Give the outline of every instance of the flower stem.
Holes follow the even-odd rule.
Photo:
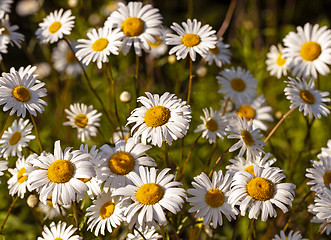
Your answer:
[[[217,165],[222,159],[224,156],[229,150],[231,146],[226,150],[226,151],[222,153],[216,161],[211,170],[208,176],[211,177],[212,174]]]
[[[76,202],[73,202],[73,208],[72,206],[73,210],[73,214],[75,222],[75,226],[78,228],[79,228],[78,217],[77,209],[77,205]]]
[[[326,221],[322,227],[320,228],[315,237],[314,240],[318,240],[322,231],[324,230],[329,223]]]
[[[250,230],[252,226],[254,223],[254,219],[250,219],[250,221],[246,232],[245,239],[246,240],[248,240],[250,232]]]
[[[147,240],[141,231],[139,231],[134,225],[133,229],[137,231],[141,237],[145,240]]]
[[[191,90],[192,84],[192,80],[194,76],[192,72],[193,72],[192,60],[190,57],[190,68],[189,83],[188,92],[187,101],[187,105],[191,104],[190,103]]]
[[[18,195],[17,195],[12,202],[12,203],[9,208],[7,212],[6,216],[0,228],[0,233],[2,233],[2,231],[8,219],[10,213],[14,205],[18,198]]]
[[[216,35],[218,39],[221,38],[227,29],[229,25],[234,12],[236,6],[237,0],[231,0],[231,2],[226,14],[225,18],[221,26]]]
[[[139,96],[140,89],[139,80],[139,57],[140,56],[136,55],[136,69],[134,79],[136,94],[136,98],[140,97]],[[136,107],[138,107],[138,101],[136,101]]]
[[[3,134],[6,129],[10,119],[11,115],[8,115],[8,117],[6,121],[2,131],[0,135],[0,139],[1,139]]]
[[[38,141],[41,154],[43,151],[43,149],[39,133],[35,120],[32,114],[30,112],[30,115],[32,122],[33,123],[36,134]]]

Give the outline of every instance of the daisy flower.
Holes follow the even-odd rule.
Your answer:
[[[297,33],[291,32],[283,39],[284,45],[284,53],[283,57],[291,61],[290,67],[292,70],[292,74],[298,77],[302,77],[301,76],[309,78],[311,76],[316,79],[318,73],[322,75],[327,75],[330,71],[328,64],[331,64],[331,30],[325,26],[321,27],[316,23],[313,27],[310,23],[306,23],[303,28],[299,26],[297,28]]]
[[[0,3],[0,16],[4,14],[5,13],[10,13],[11,11],[11,5],[13,2],[13,0],[1,0]]]
[[[126,200],[122,200],[120,196],[113,196],[111,190],[107,193],[103,192],[94,200],[91,206],[86,209],[87,212],[86,215],[89,218],[87,222],[88,227],[87,230],[91,230],[92,232],[95,227],[94,233],[96,237],[99,235],[99,231],[103,235],[105,235],[105,230],[107,227],[107,231],[111,233],[113,229],[121,225],[121,224],[125,219],[123,212],[128,205],[130,205],[130,201]]]
[[[307,84],[306,80],[298,78],[294,79],[289,77],[289,81],[286,81],[287,87],[284,89],[287,100],[288,98],[291,102],[290,109],[299,107],[299,111],[303,111],[304,116],[308,115],[310,119],[314,116],[316,118],[321,118],[321,115],[327,116],[330,112],[327,106],[324,102],[331,102],[330,98],[327,98],[330,92],[323,92],[314,89],[315,87],[314,80],[310,79],[309,83]]]
[[[111,143],[114,144],[118,141],[120,140],[124,140],[126,141],[131,137],[130,130],[128,127],[122,126],[122,131],[121,133],[121,130],[118,128],[117,127],[113,134],[112,138],[110,140]],[[123,135],[122,133],[123,132]]]
[[[74,26],[74,22],[75,16],[72,16],[71,10],[64,11],[62,8],[60,10],[56,10],[44,18],[42,23],[39,23],[39,27],[36,31],[36,35],[39,40],[40,40],[42,44],[52,43],[56,42],[60,39],[62,39],[64,35],[70,35],[71,31]]]
[[[232,179],[231,175],[227,173],[223,176],[222,172],[221,170],[217,172],[213,172],[212,182],[204,172],[194,178],[195,182],[192,182],[193,188],[188,189],[187,192],[194,197],[187,198],[186,202],[189,202],[192,207],[188,210],[191,213],[196,211],[195,218],[203,218],[203,224],[208,226],[211,222],[214,229],[216,229],[218,225],[222,226],[223,222],[222,217],[223,214],[230,221],[236,218],[238,211],[229,204],[228,199],[230,192],[230,186]]]
[[[67,75],[71,75],[76,76],[81,74],[82,70],[77,59],[75,55],[68,45],[64,40],[62,40],[58,42],[57,47],[54,48],[52,54],[52,59],[54,63],[54,68],[59,72],[63,73]],[[76,43],[72,43],[71,45],[76,52]]]
[[[252,76],[248,70],[245,70],[240,67],[239,66],[236,71],[233,66],[231,69],[225,69],[219,73],[222,76],[217,76],[218,82],[221,86],[221,89],[217,92],[225,94],[225,98],[229,98],[236,104],[243,104],[249,102],[255,98],[257,93],[256,86],[257,88],[257,80]]]
[[[331,156],[325,156],[323,155],[319,157],[320,161],[317,161],[311,160],[313,167],[314,168],[308,168],[306,169],[307,173],[306,172],[306,177],[312,179],[306,184],[309,185],[314,185],[311,187],[311,191],[321,192],[324,191],[324,188],[331,188]]]
[[[277,47],[273,44],[270,48],[270,50],[267,54],[267,58],[266,63],[267,67],[267,71],[269,71],[271,76],[275,76],[279,79],[282,75],[285,76],[287,75],[287,72],[289,68],[290,60],[284,59],[283,56],[283,48],[281,44],[278,44]]]
[[[331,158],[331,139],[329,139],[327,143],[327,148],[321,148],[321,153],[316,156],[320,159],[321,156],[330,156]]]
[[[3,108],[4,111],[11,109],[9,114],[12,115],[16,112],[18,117],[25,117],[27,111],[34,116],[37,115],[36,111],[40,112],[44,111],[44,107],[41,105],[48,105],[45,101],[39,98],[46,96],[47,90],[42,87],[46,84],[36,79],[34,75],[30,74],[31,68],[25,68],[29,69],[26,74],[22,75],[20,71],[16,71],[13,67],[9,73],[2,73],[2,77],[0,77],[0,105],[5,104]]]
[[[167,173],[171,170],[168,167],[157,174],[157,170],[154,168],[149,168],[141,166],[139,169],[139,175],[134,172],[129,173],[128,177],[133,183],[117,189],[113,194],[116,195],[120,195],[130,197],[133,202],[132,204],[128,206],[124,213],[127,218],[127,222],[129,223],[129,228],[131,228],[135,225],[143,228],[153,226],[157,223],[162,226],[166,225],[167,221],[164,210],[167,210],[175,214],[179,211],[186,196],[184,189],[177,187],[181,185],[181,183],[174,181],[172,181],[175,175]]]
[[[17,25],[10,25],[9,18],[9,17],[6,13],[5,16],[1,18],[0,19],[0,29],[1,35],[0,33],[0,38],[8,38],[10,39],[10,43],[13,47],[14,43],[18,48],[21,48],[21,42],[25,41],[24,40],[24,35],[20,33],[16,32],[19,28]]]
[[[241,215],[244,216],[248,208],[249,212],[248,218],[257,219],[261,211],[261,220],[266,221],[269,217],[273,217],[277,216],[276,210],[273,208],[273,204],[280,208],[284,213],[288,211],[287,205],[292,206],[292,202],[294,198],[295,192],[294,194],[295,185],[291,183],[279,183],[285,176],[280,168],[272,167],[259,168],[255,163],[253,166],[255,175],[252,174],[246,171],[240,171],[235,174],[231,186],[232,191],[229,197],[229,202],[233,205],[239,205]]]
[[[15,156],[22,157],[22,148],[28,146],[28,144],[32,139],[36,139],[34,135],[28,135],[30,134],[33,127],[31,123],[30,124],[28,119],[24,121],[25,120],[21,118],[17,121],[15,119],[11,126],[3,134],[2,139],[1,137],[0,142],[2,148],[1,152],[6,159],[11,156]]]
[[[140,234],[141,232],[144,237],[144,238],[150,240],[155,240],[163,238],[161,237],[163,236],[158,233],[157,234],[155,227],[152,226],[151,228],[139,229],[140,233],[135,229],[133,230],[133,234],[131,233],[128,234],[126,240],[141,240],[142,238],[141,234]]]
[[[299,231],[295,232],[294,233],[292,229],[287,236],[286,236],[284,231],[282,230],[281,229],[280,235],[278,235],[276,234],[272,240],[307,240],[309,239],[302,238],[302,237]]]
[[[167,34],[171,32],[167,27],[162,27],[162,30],[160,35],[154,37],[156,41],[155,43],[148,41],[148,45],[149,44],[151,49],[150,50],[148,53],[154,58],[157,58],[163,55],[168,51],[168,47],[165,42],[166,37],[166,33]]]
[[[213,28],[207,24],[202,26],[200,21],[188,19],[187,22],[182,22],[182,26],[174,22],[171,27],[178,35],[170,33],[166,35],[166,45],[176,45],[169,50],[169,55],[176,53],[177,60],[185,59],[188,53],[189,53],[191,61],[196,61],[196,55],[197,53],[204,58],[209,50],[215,48],[217,38],[216,37],[216,31],[211,29]]]
[[[73,235],[77,229],[77,228],[72,225],[69,225],[67,228],[67,224],[64,222],[59,221],[56,225],[55,222],[50,223],[50,228],[49,228],[46,226],[44,226],[44,230],[42,233],[42,237],[38,237],[38,239],[36,240],[59,240],[57,239],[66,240],[82,240],[83,238],[78,235]]]
[[[270,153],[266,153],[263,157],[262,153],[259,153],[258,155],[253,158],[249,158],[246,160],[245,158],[236,156],[235,159],[231,159],[229,160],[231,164],[226,166],[226,168],[228,172],[234,174],[239,171],[246,171],[254,175],[255,175],[254,171],[253,164],[255,164],[261,168],[269,167],[278,160],[275,158],[268,159],[270,158],[272,154]]]
[[[52,202],[53,206],[60,205],[69,205],[73,201],[79,201],[81,196],[85,196],[85,193],[88,189],[87,185],[79,179],[86,178],[90,178],[96,175],[91,162],[89,160],[89,154],[85,154],[78,150],[71,152],[71,148],[67,148],[63,151],[62,151],[59,140],[54,143],[54,154],[42,155],[32,161],[33,166],[37,168],[28,175],[28,182],[31,186],[32,190],[40,187],[40,201],[46,204],[48,196],[52,193]]]
[[[202,132],[202,137],[205,138],[209,139],[209,143],[211,144],[215,142],[217,137],[221,138],[223,140],[227,133],[225,129],[228,123],[226,119],[226,118],[221,116],[221,111],[214,111],[210,106],[210,111],[209,113],[208,108],[203,108],[204,118],[202,115],[200,118],[203,122],[203,124],[201,124],[193,131],[196,132]]]
[[[144,105],[132,111],[131,115],[127,120],[127,125],[135,123],[131,130],[131,132],[136,142],[140,140],[144,144],[150,141],[152,145],[157,145],[161,148],[163,141],[164,141],[171,145],[173,140],[184,137],[186,135],[191,119],[191,112],[190,107],[186,105],[186,101],[179,99],[173,94],[166,92],[160,96],[157,94],[152,95],[152,94],[146,91],[147,98],[143,96],[138,98],[138,102],[140,102]]]
[[[99,162],[99,166],[97,168],[97,177],[104,182],[104,190],[108,191],[110,187],[116,188],[125,186],[130,182],[127,175],[131,172],[138,172],[138,168],[142,165],[147,166],[157,166],[153,159],[146,154],[146,151],[152,147],[141,143],[135,143],[134,138],[129,138],[127,141],[123,140],[117,141],[114,148],[112,148],[106,144],[100,148],[102,152],[103,156]]]
[[[253,158],[259,155],[259,151],[260,152],[264,153],[263,148],[265,142],[257,139],[260,138],[264,135],[259,133],[261,129],[254,129],[252,120],[248,124],[245,117],[243,120],[239,117],[236,117],[231,120],[231,124],[225,130],[231,132],[227,137],[231,139],[239,139],[239,141],[232,146],[229,150],[229,152],[232,152],[240,148],[241,148],[238,157],[242,157],[247,149],[246,155],[248,160],[249,159]]]
[[[312,223],[320,223],[321,225],[320,224],[321,233],[322,235],[325,231],[327,235],[330,235],[331,231],[331,223],[328,223],[325,227],[326,222],[325,219],[320,219],[316,217],[317,212],[314,211],[315,206],[314,204],[310,204],[308,207],[308,212],[314,215],[312,219],[311,220]]]
[[[150,46],[148,42],[156,43],[154,36],[159,36],[161,32],[162,17],[157,8],[153,8],[151,4],[144,5],[140,2],[129,2],[128,5],[118,2],[119,9],[111,14],[107,19],[105,26],[110,28],[112,25],[121,31],[124,35],[123,42],[121,46],[121,51],[126,55],[127,55],[132,45],[133,45],[136,55],[141,56],[142,54],[142,48],[145,52],[150,50]]]
[[[0,161],[0,176],[3,176],[4,175],[3,171],[7,170],[8,168],[7,164],[8,166],[8,161]],[[0,152],[0,158],[2,154]],[[0,149],[1,151],[1,146]],[[0,182],[1,184],[1,180]]]
[[[8,52],[7,47],[10,41],[10,38],[5,36],[2,36],[2,38],[0,34],[0,62],[3,60],[2,54],[7,54]]]
[[[316,217],[329,223],[331,222],[331,190],[328,188],[324,188],[323,191],[315,196],[314,203],[315,207],[313,209],[314,212],[316,212]]]
[[[83,142],[87,139],[90,139],[91,136],[95,137],[98,131],[97,127],[101,126],[100,125],[99,121],[102,114],[103,113],[98,113],[97,110],[93,109],[92,105],[88,106],[82,103],[81,104],[77,103],[75,103],[70,105],[70,110],[65,108],[65,112],[69,121],[63,123],[63,125],[68,126],[72,126],[73,128],[77,128],[78,132],[77,137],[79,139]]]
[[[118,50],[122,43],[123,33],[118,29],[112,29],[112,26],[102,27],[104,28],[93,29],[87,33],[88,39],[78,39],[78,43],[81,43],[75,48],[80,49],[76,53],[77,58],[82,61],[83,64],[88,65],[91,61],[97,63],[97,66],[100,70],[103,62],[109,62],[108,58],[110,54],[118,55]]]
[[[47,199],[46,205],[45,203],[39,202],[37,208],[38,211],[43,213],[47,219],[52,219],[56,217],[62,216],[66,216],[67,214],[65,210],[71,208],[71,205],[55,205],[55,207],[52,203],[52,195],[49,195]]]
[[[216,65],[221,68],[225,63],[228,64],[230,64],[231,53],[229,49],[230,45],[223,42],[223,38],[221,38],[217,40],[216,45],[212,48],[210,48],[205,57],[205,60],[210,66],[214,61]]]

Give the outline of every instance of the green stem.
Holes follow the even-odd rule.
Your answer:
[[[214,170],[218,164],[222,159],[227,152],[229,151],[230,147],[226,150],[226,151],[222,153],[216,161],[208,176],[211,177],[212,174]]]
[[[32,122],[33,123],[37,138],[41,154],[43,151],[43,149],[39,133],[35,120],[32,114],[30,112],[30,115]]]
[[[73,214],[75,222],[75,227],[76,225],[77,229],[79,228],[78,215],[77,210],[77,206],[76,202],[73,202],[73,208],[72,206],[73,210]]]
[[[18,198],[18,194],[14,199],[8,210],[5,218],[0,228],[0,233],[2,233],[2,231],[7,221],[11,211]]]
[[[192,86],[192,80],[194,76],[193,73],[193,65],[191,57],[190,60],[190,68],[189,83],[188,92],[187,101],[187,105],[191,104],[190,103],[191,90]]]
[[[3,134],[6,129],[10,119],[11,115],[8,115],[8,117],[6,121],[4,126],[0,135],[0,139],[1,139]]]
[[[227,29],[229,25],[234,12],[236,6],[237,0],[232,0],[228,9],[224,20],[220,28],[217,33],[217,37],[218,39],[221,38]]]
[[[139,80],[139,57],[140,56],[136,55],[136,69],[134,79],[135,79],[135,83],[136,97],[137,99],[139,96],[140,89]],[[138,101],[136,101],[136,107],[138,107]]]
[[[326,221],[322,227],[320,228],[315,237],[314,240],[318,240],[320,236],[321,233],[329,223]]]
[[[246,232],[245,239],[246,240],[248,240],[250,232],[250,230],[254,222],[254,219],[250,219],[250,221]]]

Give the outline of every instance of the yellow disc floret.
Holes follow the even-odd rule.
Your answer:
[[[100,209],[99,214],[102,219],[105,219],[110,217],[114,212],[115,208],[115,204],[113,202],[109,201],[105,203],[104,203]]]
[[[51,32],[52,34],[55,33],[61,28],[62,24],[60,22],[56,21],[50,25],[48,29],[50,34]]]
[[[137,17],[130,17],[123,21],[122,25],[122,29],[124,34],[129,37],[134,37],[138,36],[144,32],[145,26],[144,21]]]
[[[314,104],[315,102],[315,98],[313,94],[309,91],[305,89],[301,89],[299,93],[300,96],[303,101],[309,104]]]
[[[155,43],[154,43],[150,41],[148,41],[148,44],[153,48],[155,48],[161,45],[162,43],[162,39],[161,41],[160,37],[156,36],[153,36],[156,41]]]
[[[274,184],[269,180],[265,178],[259,177],[258,177],[251,179],[247,184],[247,192],[250,196],[256,200],[261,201],[265,201],[271,199],[274,194]]]
[[[331,171],[326,171],[323,176],[323,180],[325,185],[326,186],[330,188],[331,180]]]
[[[125,175],[132,171],[134,169],[135,163],[135,159],[129,153],[125,152],[118,152],[111,156],[111,157],[109,160],[109,167],[112,172],[118,175]]]
[[[156,106],[149,108],[145,114],[144,120],[147,126],[152,127],[158,127],[163,125],[168,122],[168,121],[170,118],[170,110],[167,108],[163,106]]]
[[[58,183],[65,183],[67,182],[73,177],[74,173],[74,165],[68,160],[61,159],[57,160],[50,165],[47,171],[48,178],[49,178],[51,182]]]
[[[152,205],[158,202],[162,199],[164,195],[164,191],[162,187],[155,183],[146,183],[139,187],[139,188],[136,193],[136,198],[139,203],[146,205]]]
[[[276,60],[276,64],[280,67],[284,65],[286,63],[286,59],[282,58],[282,55],[284,54],[279,54],[279,55]]]
[[[101,52],[102,51],[106,48],[107,48],[107,47],[109,43],[108,39],[104,38],[100,38],[96,40],[92,45],[92,50],[97,52]]]
[[[20,132],[17,132],[13,133],[9,140],[9,145],[10,145],[12,146],[17,144],[21,138],[21,134]]]
[[[187,33],[189,34],[185,34],[182,38],[182,43],[187,47],[193,47],[199,44],[201,40],[199,36],[195,34],[191,33]]]
[[[253,165],[251,165],[247,167],[246,166],[245,171],[250,173],[255,176],[254,168]]]
[[[1,33],[2,34],[10,35],[10,34],[7,28],[4,26],[0,24],[0,29],[3,29]]]
[[[24,166],[23,168],[22,168],[18,171],[17,178],[18,183],[21,184],[27,179],[28,175],[25,175],[23,176],[24,173],[26,173],[26,170]]]
[[[321,53],[321,47],[319,43],[312,41],[310,41],[303,44],[300,50],[300,54],[303,59],[307,61],[313,61],[318,58]]]
[[[84,114],[79,114],[75,117],[74,121],[76,126],[81,127],[79,128],[84,128],[86,127],[88,123],[88,119],[86,115]]]
[[[246,145],[251,146],[254,144],[254,139],[250,132],[246,130],[243,130],[241,133],[242,138]]]
[[[235,78],[233,79],[232,79],[230,84],[231,84],[232,89],[233,89],[238,92],[243,92],[245,90],[246,86],[245,82],[241,79],[239,78]]]
[[[252,106],[247,105],[243,105],[239,107],[237,111],[237,115],[243,119],[245,117],[247,121],[248,121],[254,118],[255,116],[255,112],[254,108],[250,107]]]
[[[31,95],[30,91],[26,88],[22,86],[18,86],[13,89],[12,94],[15,99],[20,102],[28,102],[30,100],[31,96]]]
[[[205,123],[207,129],[212,132],[214,132],[218,130],[218,124],[214,119],[210,118],[206,123],[206,125]]]
[[[212,188],[207,192],[205,196],[205,200],[208,205],[213,208],[217,208],[221,206],[223,206],[222,205],[224,201],[224,195],[222,191],[218,189],[214,188]]]

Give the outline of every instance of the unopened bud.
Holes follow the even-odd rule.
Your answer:
[[[198,77],[202,78],[206,76],[207,74],[207,68],[205,66],[201,66],[197,68],[196,73]]]
[[[120,95],[120,101],[126,103],[130,102],[132,97],[130,93],[127,91],[123,91]]]
[[[78,3],[78,0],[68,0],[68,6],[71,8],[77,7]]]
[[[169,64],[174,64],[176,61],[176,56],[174,55],[170,55],[169,57],[168,55],[168,60]]]
[[[38,203],[38,201],[39,201],[37,196],[33,194],[31,194],[27,199],[27,204],[30,208],[34,208]]]

